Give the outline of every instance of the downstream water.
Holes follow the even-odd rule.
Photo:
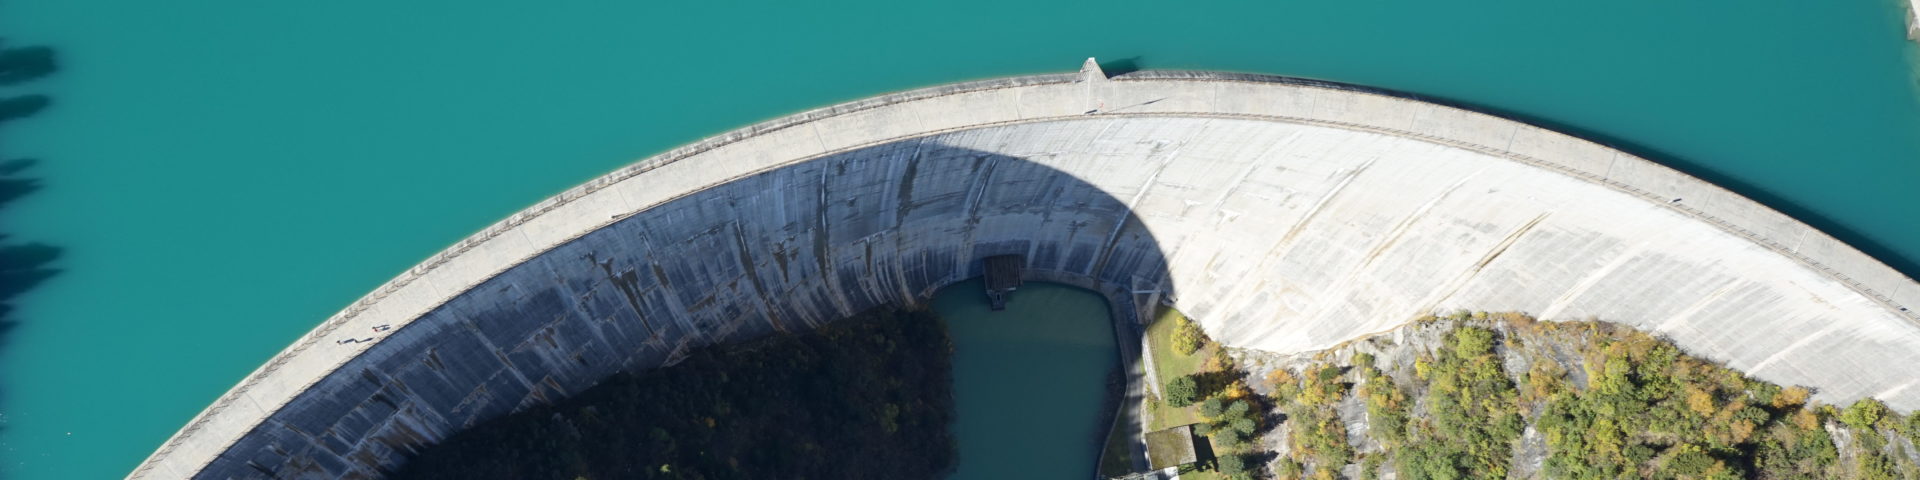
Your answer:
[[[4,157],[36,157],[46,188],[0,210],[0,225],[11,241],[38,240],[65,248],[61,275],[28,295],[14,315],[22,321],[0,352],[0,477],[19,479],[111,478],[123,474],[210,401],[322,319],[427,256],[517,209],[637,159],[723,130],[807,108],[902,89],[984,77],[1073,70],[1085,56],[1134,60],[1142,67],[1232,70],[1304,76],[1396,89],[1471,104],[1599,138],[1720,182],[1837,233],[1912,273],[1920,250],[1920,110],[1910,44],[1895,0],[1603,1],[1494,0],[1485,2],[1252,0],[1061,2],[981,0],[964,3],[868,2],[694,2],[254,1],[14,0],[0,3],[0,31],[9,41],[60,47],[66,69],[49,82],[0,92],[49,92],[57,102],[48,112],[0,131]]]
[[[959,467],[952,480],[1023,478],[1092,478],[1107,417],[1104,401],[1107,374],[1118,370],[1118,355],[1106,300],[1094,292],[1058,284],[1029,283],[1014,293],[1004,311],[992,312],[985,300],[982,281],[977,279],[945,288],[936,295],[931,307],[946,320],[956,352],[953,359],[957,417],[954,433],[959,445]]]

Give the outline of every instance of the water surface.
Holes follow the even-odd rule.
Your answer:
[[[1492,0],[1483,2],[1250,0],[1059,2],[821,2],[473,1],[13,0],[0,3],[0,30],[10,41],[58,46],[67,66],[57,78],[24,89],[56,96],[49,112],[0,131],[4,157],[37,157],[47,187],[0,212],[4,234],[66,247],[62,275],[28,295],[17,315],[23,323],[0,353],[0,477],[23,480],[115,477],[127,471],[214,398],[321,320],[420,260],[520,208],[639,158],[739,126],[803,109],[908,88],[1014,74],[1071,71],[1087,56],[1135,60],[1141,67],[1214,69],[1304,76],[1396,89],[1479,106],[1604,139],[1734,188],[1840,234],[1912,273],[1920,245],[1920,104],[1901,12],[1895,0],[1603,1]]]
[[[953,360],[957,417],[954,431],[959,447],[959,463],[954,480],[1025,478],[1075,479],[1092,478],[1109,413],[1103,411],[1107,376],[1120,365],[1106,300],[1094,292],[1052,283],[1028,283],[1013,294],[1004,311],[992,312],[985,300],[982,281],[977,279],[947,287],[937,294],[931,306],[946,321],[955,349]]]

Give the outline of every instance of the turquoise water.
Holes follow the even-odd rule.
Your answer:
[[[1133,58],[1147,68],[1197,68],[1285,74],[1366,84],[1463,102],[1608,140],[1732,187],[1839,233],[1913,273],[1920,251],[1920,112],[1911,46],[1894,0],[1613,1],[1581,3],[1505,0],[1472,3],[1417,1],[1016,2],[918,3],[698,2],[252,1],[16,0],[0,3],[0,29],[10,40],[60,47],[67,68],[57,78],[27,89],[57,96],[53,110],[0,132],[6,155],[38,157],[46,188],[0,213],[7,234],[66,247],[62,275],[29,295],[17,315],[24,322],[0,353],[0,477],[24,479],[109,478],[124,473],[211,400],[320,320],[419,260],[521,207],[646,155],[761,119],[881,92],[993,76],[1073,70],[1084,57]]]
[[[993,313],[985,301],[983,283],[977,279],[945,288],[936,295],[931,307],[946,320],[955,349],[953,360],[957,417],[954,433],[959,446],[959,466],[952,480],[1024,478],[1067,479],[1092,478],[1109,413],[1103,411],[1107,375],[1118,370],[1117,349],[1105,299],[1093,292],[1057,284],[1029,283],[1013,294],[1005,310]]]

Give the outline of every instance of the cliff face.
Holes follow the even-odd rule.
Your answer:
[[[1807,388],[1772,384],[1685,354],[1668,342],[1621,325],[1599,322],[1541,323],[1521,314],[1475,314],[1426,319],[1320,351],[1287,354],[1231,349],[1227,353],[1257,381],[1251,383],[1283,421],[1263,438],[1262,447],[1278,454],[1272,468],[1282,478],[1447,478],[1451,476],[1527,478],[1911,478],[1920,476],[1920,415],[1903,415],[1872,399],[1836,407],[1810,402]]]

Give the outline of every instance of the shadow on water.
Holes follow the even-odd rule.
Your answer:
[[[14,316],[14,300],[55,275],[60,271],[51,267],[61,254],[60,248],[36,242],[18,243],[13,238],[14,232],[0,231],[0,347],[5,347],[10,333],[19,323]],[[38,46],[9,48],[0,40],[0,87],[8,87],[37,80],[56,71],[53,49]],[[0,161],[0,211],[17,200],[42,188],[38,179],[21,176],[38,162],[32,159],[12,159]],[[17,94],[0,92],[0,125],[39,113],[50,105],[50,97],[37,94]],[[4,385],[0,385],[0,397],[4,397]]]
[[[1117,76],[1142,70],[1140,62],[1142,57],[1138,56],[1133,56],[1114,60],[1104,61],[1099,63],[1100,68],[1109,76]]]

